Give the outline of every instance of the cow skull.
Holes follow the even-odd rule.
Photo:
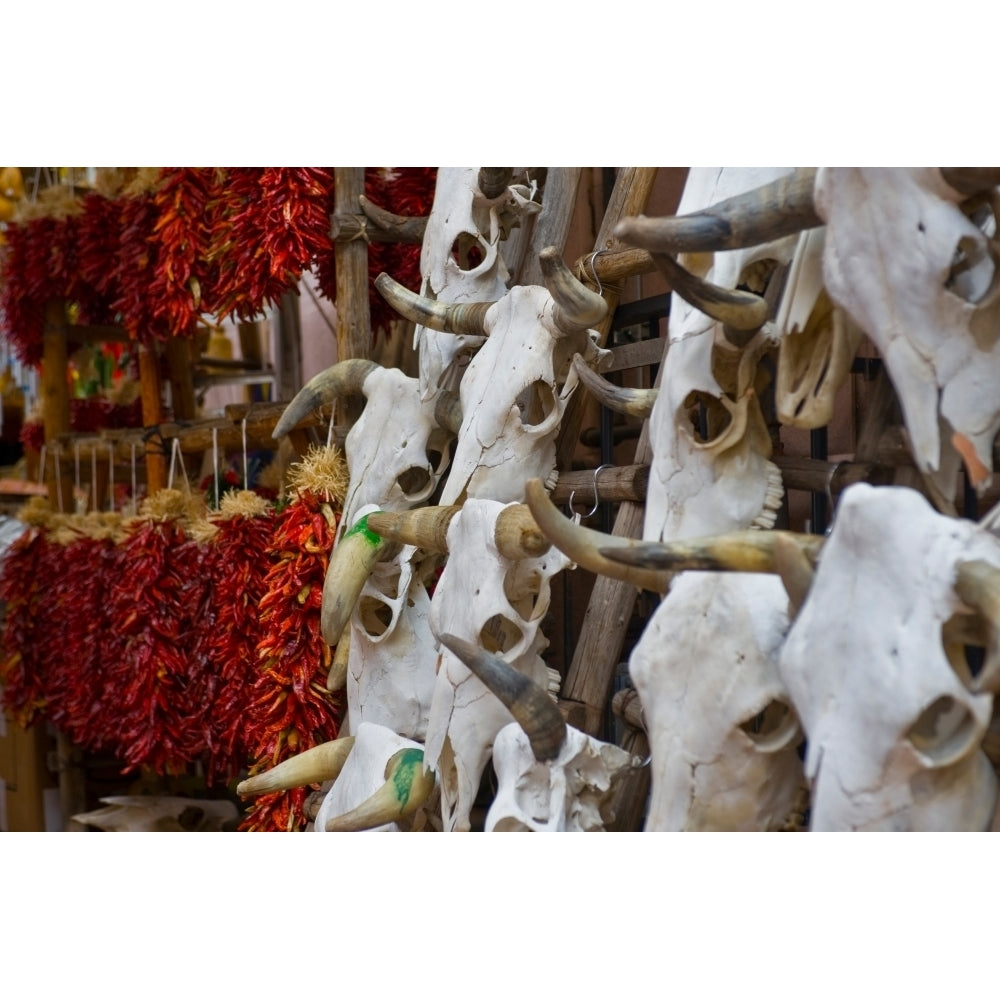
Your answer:
[[[565,831],[586,832],[600,830],[613,818],[607,810],[615,779],[626,770],[642,763],[619,747],[598,740],[567,725],[550,695],[498,656],[451,635],[441,635],[442,644],[457,657],[501,700],[518,721],[502,727],[494,740],[492,757],[498,788],[485,820],[485,831]]]
[[[991,824],[997,798],[997,778],[979,744],[990,721],[997,669],[996,611],[980,598],[972,566],[978,562],[1000,578],[1000,541],[972,522],[941,516],[916,492],[900,487],[873,487],[860,483],[842,493],[832,531],[824,547],[809,594],[788,635],[780,656],[780,670],[808,737],[806,772],[812,787],[812,830],[983,830]],[[973,678],[962,651],[964,644],[985,645],[989,657],[978,678]]]
[[[461,423],[451,469],[441,495],[444,504],[459,503],[466,496],[510,502],[523,499],[523,484],[532,476],[550,480],[555,474],[555,441],[563,412],[577,381],[570,364],[574,353],[580,353],[588,365],[595,365],[608,354],[596,346],[598,335],[589,328],[602,319],[608,309],[604,300],[576,280],[553,247],[540,254],[547,286],[516,286],[495,303],[470,303],[448,306],[421,299],[382,276],[376,281],[381,293],[407,318],[446,332],[480,332],[489,338],[463,374],[460,387]]]

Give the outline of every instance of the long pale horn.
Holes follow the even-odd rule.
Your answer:
[[[426,551],[441,554],[448,554],[447,529],[452,519],[460,510],[461,506],[433,506],[400,512],[379,512],[370,514],[367,519],[370,530],[383,538],[407,545],[414,545]]]
[[[351,735],[323,743],[302,752],[281,762],[269,770],[248,778],[237,785],[236,792],[239,797],[244,798],[275,792],[288,790],[336,779],[341,772],[355,741]]]
[[[562,515],[552,503],[541,481],[533,478],[526,483],[525,492],[527,503],[540,530],[554,545],[568,556],[579,566],[594,573],[611,577],[639,588],[659,593],[666,593],[671,574],[627,565],[608,557],[605,550],[615,546],[627,547],[638,544],[636,540],[618,537],[582,527]]]
[[[1000,651],[997,647],[1000,630],[1000,568],[983,560],[973,560],[961,563],[956,573],[955,590],[963,602],[981,613],[989,623],[989,632],[992,648],[987,649],[987,658],[979,675],[973,680],[973,690],[1000,693]]]
[[[982,193],[1000,185],[1000,167],[950,167],[943,167],[939,169],[943,179],[955,190],[964,195],[969,196]]]
[[[746,530],[717,535],[672,542],[635,542],[629,546],[600,549],[600,553],[610,560],[634,567],[642,567],[650,571],[667,571],[700,570],[724,572],[779,573],[775,558],[776,539],[782,538],[796,547],[811,564],[815,565],[824,541],[823,537],[786,531]]]
[[[494,168],[480,167],[477,181],[480,192],[487,199],[492,200],[503,194],[512,181],[514,172],[513,168]]]
[[[365,381],[372,372],[380,367],[375,361],[361,359],[347,359],[337,363],[315,376],[300,390],[286,407],[274,428],[272,436],[276,441],[293,430],[300,421],[322,406],[334,404],[339,398],[351,394],[362,394]]]
[[[564,719],[552,698],[530,678],[516,670],[500,657],[454,635],[445,634],[440,636],[440,641],[469,668],[496,697],[507,707],[527,736],[536,760],[543,763],[557,757],[564,743],[567,727]]]
[[[447,554],[447,531],[452,519],[461,510],[460,506],[428,507],[397,513],[380,512],[369,515],[368,522],[370,529],[383,537],[404,544],[415,545],[429,552]],[[543,534],[525,504],[511,504],[499,512],[494,532],[494,540],[500,555],[512,560],[537,557],[544,554],[550,546],[549,540]]]
[[[439,332],[484,336],[488,335],[484,323],[486,313],[494,303],[488,302],[445,303],[433,300],[412,292],[383,272],[375,280],[375,287],[390,306],[406,319]]]
[[[382,537],[369,527],[368,520],[371,515],[366,515],[341,537],[332,550],[323,586],[321,609],[321,631],[324,641],[332,647],[338,643],[346,627],[363,588],[377,563],[390,559],[398,547],[395,541]]]
[[[438,426],[456,435],[461,431],[462,422],[462,411],[460,393],[453,390],[439,389],[435,401],[434,417]]]
[[[357,807],[341,815],[328,820],[325,828],[327,832],[346,832],[367,830],[411,816],[427,801],[435,787],[434,773],[423,769],[424,753],[422,749],[409,747],[399,750],[389,758],[384,773],[386,781],[375,793]]]
[[[775,538],[773,554],[775,570],[781,579],[789,598],[791,618],[797,616],[807,597],[815,575],[815,563],[804,551],[798,539],[794,540],[783,534],[778,534]]]
[[[750,247],[824,224],[814,208],[813,191],[817,172],[815,168],[799,168],[792,173],[755,189],[722,201],[713,206],[688,215],[657,218],[640,216],[623,219],[614,229],[615,237],[631,245],[658,253],[704,252]]]
[[[606,380],[592,370],[579,354],[575,354],[572,361],[573,367],[580,381],[590,393],[599,403],[616,412],[645,419],[649,417],[658,394],[658,389],[619,388]]]
[[[557,248],[551,245],[540,252],[539,259],[545,283],[555,302],[553,315],[557,328],[565,334],[576,333],[597,326],[607,315],[608,305],[604,298],[579,281],[566,264]]]
[[[763,297],[750,292],[724,288],[699,278],[681,266],[669,254],[651,253],[652,259],[674,292],[694,307],[717,321],[741,332],[747,332],[759,329],[767,317],[768,305]]]

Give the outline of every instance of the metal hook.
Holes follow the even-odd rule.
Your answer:
[[[593,280],[597,287],[597,294],[603,294],[603,289],[602,284],[597,274],[594,262],[595,259],[599,254],[609,252],[606,250],[597,250],[590,254],[586,262],[589,267]]]
[[[601,471],[612,466],[608,464],[603,464],[594,470],[593,479],[593,485],[594,499],[592,508],[588,513],[579,515],[582,519],[586,519],[594,515],[598,510],[600,501],[598,491],[598,476]],[[568,509],[571,517],[578,515],[573,506],[573,502],[575,494],[575,490],[571,492],[568,502]]]

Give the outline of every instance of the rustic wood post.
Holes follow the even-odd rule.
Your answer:
[[[65,303],[59,299],[46,304],[43,334],[43,354],[40,387],[45,442],[50,445],[61,434],[68,433],[70,426],[69,392],[67,384],[68,354]],[[72,481],[66,469],[56,475],[56,466],[53,461],[49,467],[52,471],[43,470],[52,509],[71,513],[74,508]]]
[[[549,168],[546,175],[541,209],[534,222],[523,264],[515,276],[516,284],[535,285],[544,284],[539,255],[541,250],[553,245],[563,254],[571,225],[582,168]]]
[[[138,358],[143,426],[153,427],[161,423],[163,419],[160,378],[156,351],[142,345],[138,349]],[[161,441],[147,441],[145,455],[147,478],[147,491],[149,495],[167,487],[167,458],[163,452]]]
[[[338,360],[369,357],[371,348],[371,328],[369,302],[367,242],[360,236],[346,240],[338,239],[334,245],[336,278],[337,336]],[[361,214],[361,197],[364,191],[364,168],[335,167],[335,216]],[[346,422],[353,424],[361,412],[362,401],[351,399],[337,405],[344,407]]]
[[[584,707],[582,728],[591,735],[599,735],[602,729],[605,709],[637,593],[635,587],[600,575],[595,583],[561,696],[568,701],[581,703]],[[595,244],[595,251],[614,249],[613,228],[622,217],[641,213],[646,207],[656,175],[656,168],[621,168]],[[558,451],[558,468],[569,469],[579,436],[583,413],[583,393],[577,392],[570,401],[563,419]],[[619,509],[613,530],[614,536],[637,537],[641,532],[644,508],[641,504],[624,502]],[[614,311],[620,299],[621,286],[602,284],[602,293],[609,305],[608,317],[599,329],[604,344],[610,331]],[[651,456],[648,441],[648,424],[644,424],[634,460],[637,464],[647,464]]]

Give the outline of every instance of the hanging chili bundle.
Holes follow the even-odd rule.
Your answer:
[[[217,218],[209,257],[219,265],[217,296],[212,299],[217,315],[251,319],[267,306],[276,303],[284,292],[295,289],[302,274],[318,258],[332,253],[329,216],[333,206],[333,172],[331,168],[233,168],[227,172],[221,196],[213,207]]]
[[[197,652],[193,637],[199,629],[212,625],[206,619],[211,581],[206,572],[206,546],[188,537],[185,530],[189,500],[177,490],[164,490],[144,501],[142,513],[120,544],[126,570],[108,589],[106,608],[112,625],[109,645],[114,658],[108,661],[104,683],[106,692],[99,725],[103,731],[118,733],[119,753],[127,768],[143,766],[162,774],[177,774],[206,751],[205,715],[208,709],[204,699],[210,665]]]
[[[249,774],[259,773],[300,752],[337,737],[341,707],[338,697],[327,690],[326,679],[334,653],[321,637],[320,616],[323,585],[347,480],[346,466],[337,452],[314,449],[301,465],[294,498],[277,517],[269,551],[272,562],[266,578],[267,591],[259,604],[262,635],[257,649],[258,665],[244,722],[246,743],[253,748],[255,763]],[[250,807],[241,828],[250,831],[303,830],[306,826],[305,802],[310,789],[302,788],[260,796]],[[334,478],[323,473],[324,463],[335,466]],[[330,489],[319,486],[325,478]]]
[[[44,250],[45,231],[54,227],[54,220],[36,219],[29,223],[10,224],[5,232],[6,243],[0,252],[0,337],[10,345],[15,356],[25,365],[37,365],[41,363],[44,322],[44,308],[48,279]]]
[[[267,593],[268,547],[274,531],[275,509],[254,492],[233,491],[223,495],[218,516],[213,523],[217,529],[210,543],[213,583],[206,620],[212,626],[199,631],[200,654],[210,665],[211,690],[206,694],[210,708],[206,720],[207,746],[205,772],[207,783],[228,783],[252,762],[254,747],[250,746],[245,728],[245,707],[257,673],[257,645],[261,637],[259,606]]]
[[[0,570],[0,600],[5,606],[2,630],[2,658],[0,662],[0,685],[2,689],[2,705],[17,725],[27,727],[39,720],[47,705],[45,666],[38,658],[36,640],[40,630],[44,630],[44,580],[38,571],[50,553],[51,543],[43,526],[48,516],[47,506],[43,502],[29,501],[20,516],[29,526],[9,547]]]
[[[151,197],[156,217],[150,238],[158,247],[152,263],[152,276],[147,290],[150,312],[158,327],[175,337],[193,337],[197,329],[199,316],[212,296],[207,259],[212,237],[210,205],[219,197],[218,190],[221,172],[213,168],[168,168],[162,172],[158,185]]]
[[[111,304],[119,297],[118,281],[120,242],[120,222],[121,206],[115,199],[97,191],[90,191],[83,198],[82,210],[76,222],[76,258],[80,289],[76,295],[81,323],[112,324],[116,318]]]

